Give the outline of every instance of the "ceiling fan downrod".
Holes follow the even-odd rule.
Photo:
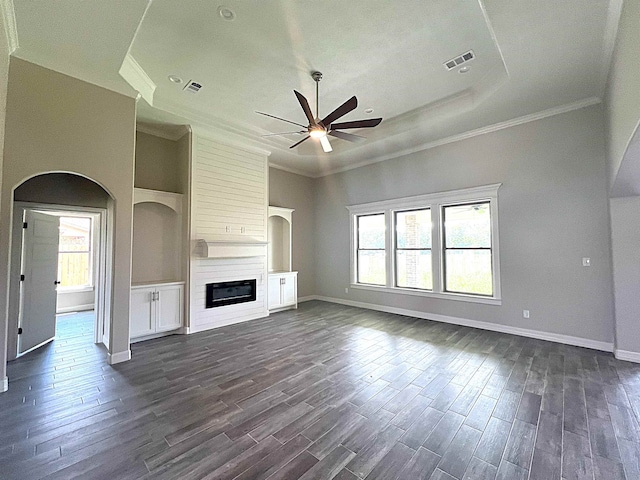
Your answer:
[[[319,83],[322,78],[322,73],[318,71],[314,71],[311,75],[313,79],[316,83],[316,116],[319,120]]]

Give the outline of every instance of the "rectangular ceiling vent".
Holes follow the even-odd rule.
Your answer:
[[[202,85],[194,81],[190,80],[185,86],[183,90],[188,93],[194,94],[198,93],[201,89]]]
[[[469,51],[458,56],[448,61],[444,62],[444,65],[447,70],[451,70],[475,58],[473,51]]]

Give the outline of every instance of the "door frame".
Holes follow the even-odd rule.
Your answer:
[[[94,233],[98,239],[98,248],[94,255],[94,272],[95,276],[94,309],[96,316],[94,327],[94,344],[103,343],[108,348],[110,316],[111,312],[110,308],[112,289],[111,283],[112,247],[112,220],[108,209],[103,208],[39,203],[19,201],[13,201],[13,215],[9,291],[9,324],[7,361],[13,360],[18,357],[18,330],[20,311],[20,275],[22,251],[22,227],[24,211],[28,210],[56,212],[85,213],[98,216],[97,225],[94,226]]]

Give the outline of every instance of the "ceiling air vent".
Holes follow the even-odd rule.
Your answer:
[[[445,62],[444,61],[444,65],[447,70],[451,70],[475,58],[473,51],[469,51],[462,54],[452,59]]]
[[[188,81],[183,89],[185,92],[189,93],[194,94],[198,93],[201,89],[202,85],[194,81],[190,80],[191,81]]]

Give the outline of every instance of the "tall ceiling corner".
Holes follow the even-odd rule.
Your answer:
[[[127,53],[119,71],[120,76],[148,102],[150,106],[153,106],[153,97],[156,89],[156,85],[153,81],[130,53]]]
[[[19,48],[17,25],[13,0],[0,0],[0,14],[1,14],[8,46],[9,54],[11,54]]]
[[[607,83],[617,37],[619,24],[624,0],[610,0],[608,7],[603,41],[602,62],[600,75],[601,79],[601,98],[604,98]]]

